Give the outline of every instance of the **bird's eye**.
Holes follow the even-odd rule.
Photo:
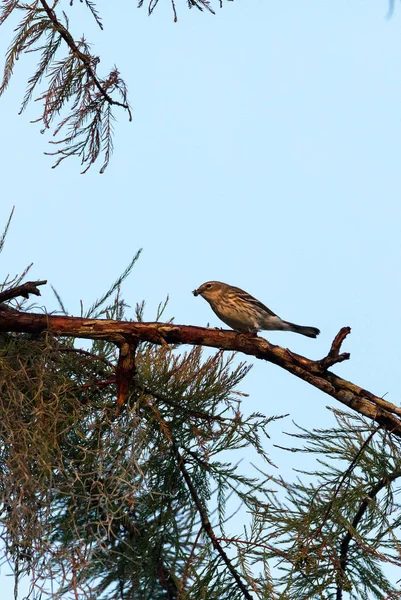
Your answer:
[[[209,289],[213,286],[209,283],[210,284],[207,284],[206,288]]]

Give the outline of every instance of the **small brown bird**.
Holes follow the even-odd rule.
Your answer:
[[[210,305],[212,309],[221,320],[237,332],[243,332],[256,334],[260,330],[277,330],[290,331],[304,335],[315,339],[320,332],[318,328],[307,326],[301,326],[290,322],[284,321],[262,303],[242,289],[217,281],[210,281],[203,284],[197,289],[192,292],[195,296],[201,295]]]

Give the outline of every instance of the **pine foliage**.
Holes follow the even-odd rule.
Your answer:
[[[45,153],[56,157],[53,168],[69,157],[79,157],[84,174],[99,158],[103,161],[99,173],[103,173],[109,163],[113,149],[113,136],[114,108],[121,108],[127,112],[130,122],[132,118],[126,83],[115,66],[104,78],[98,74],[99,57],[93,54],[84,35],[78,39],[72,32],[66,10],[60,8],[60,0],[50,3],[45,0],[36,0],[32,2],[20,2],[16,0],[3,0],[0,10],[0,27],[14,14],[21,13],[22,17],[15,30],[15,35],[6,54],[3,78],[0,84],[0,96],[5,92],[13,75],[16,63],[24,54],[33,53],[38,55],[38,61],[34,72],[29,78],[20,113],[24,111],[32,99],[41,102],[43,108],[41,116],[34,121],[43,124],[42,132],[53,129],[55,150]],[[91,0],[82,0],[99,28],[103,31],[103,25],[95,2]],[[214,13],[211,0],[184,0],[190,8],[196,8]],[[147,5],[149,15],[153,13],[160,0],[150,0]],[[177,20],[176,0],[169,0],[175,21]],[[144,0],[139,0],[138,7],[144,5]],[[69,10],[75,2],[69,1]],[[217,4],[222,7],[222,0],[218,0]]]
[[[131,121],[131,115],[126,86],[117,68],[113,68],[107,76],[102,79],[97,72],[99,58],[93,55],[84,37],[77,41],[70,32],[68,18],[64,10],[59,17],[56,11],[58,1],[51,6],[45,1],[38,1],[28,4],[9,0],[4,2],[0,12],[0,26],[17,10],[23,15],[16,29],[16,33],[9,47],[6,57],[3,79],[0,85],[0,96],[8,87],[16,62],[25,53],[37,53],[39,57],[36,69],[29,79],[20,112],[24,112],[34,93],[39,95],[34,100],[41,101],[43,108],[42,115],[35,121],[43,124],[43,131],[54,128],[53,135],[62,137],[52,143],[58,147],[48,154],[56,156],[55,167],[69,156],[78,156],[85,173],[100,156],[104,157],[100,173],[107,167],[113,148],[113,107],[117,106],[126,110]],[[85,1],[97,24],[103,28],[94,3]],[[44,83],[39,91],[40,83]]]
[[[361,416],[332,409],[334,425],[330,428],[300,429],[290,437],[295,446],[284,447],[276,422],[283,417],[251,413],[252,400],[239,390],[250,367],[222,351],[206,354],[198,345],[187,351],[165,344],[138,343],[135,352],[135,369],[125,403],[118,409],[116,402],[118,347],[99,338],[84,348],[78,339],[21,333],[0,333],[0,536],[3,542],[3,561],[8,561],[15,573],[16,599],[21,576],[28,576],[32,585],[28,599],[123,600],[140,598],[145,600],[342,599],[401,598],[394,574],[401,565],[399,481],[401,474],[401,448],[399,439]],[[82,315],[118,320],[127,319],[128,308],[121,297],[121,286],[139,257],[138,252],[121,276]],[[282,453],[292,452],[295,477],[284,477],[268,457],[272,434]],[[0,310],[27,309],[26,302],[0,304]],[[240,463],[245,451],[258,459],[258,467]],[[135,311],[137,320],[143,320],[144,302],[139,302]],[[168,306],[164,301],[158,308],[156,319],[163,318]],[[14,277],[0,289],[18,285],[22,277]],[[63,301],[57,296],[62,312],[67,313]],[[305,455],[314,468],[305,469]]]
[[[223,558],[215,553],[213,540],[201,524],[207,517],[212,523],[213,535],[220,536],[225,523],[227,498],[234,495],[241,500],[252,495],[257,479],[243,474],[228,458],[227,452],[253,445],[259,454],[268,461],[264,448],[268,425],[273,419],[255,413],[245,418],[240,411],[240,393],[236,390],[249,368],[221,352],[204,358],[200,346],[182,354],[169,347],[141,344],[136,351],[136,374],[127,404],[117,414],[115,398],[116,348],[110,344],[95,340],[89,350],[77,347],[74,341],[20,334],[2,334],[0,355],[1,383],[0,497],[5,556],[12,562],[17,578],[28,573],[32,580],[32,598],[39,589],[46,589],[50,597],[109,598],[202,598],[207,590],[210,598],[243,598],[235,578],[253,580],[240,557]],[[119,298],[119,291],[114,284],[109,291],[116,294],[109,303],[107,294],[91,308],[110,318],[123,318],[125,305]],[[140,319],[143,306],[137,306],[137,315]]]

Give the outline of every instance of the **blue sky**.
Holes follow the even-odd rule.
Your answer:
[[[39,133],[40,126],[28,124],[41,110],[36,102],[21,116],[17,115],[34,57],[21,58],[7,93],[0,100],[2,195],[0,222],[5,222],[13,205],[17,208],[2,259],[3,273],[17,273],[32,261],[31,279],[47,279],[57,289],[71,313],[79,313],[79,299],[88,307],[123,269],[140,246],[144,251],[123,291],[130,304],[146,299],[146,318],[153,321],[158,303],[170,294],[168,314],[179,324],[221,325],[205,301],[189,293],[206,280],[217,279],[246,289],[285,319],[322,329],[318,340],[272,331],[266,338],[314,359],[324,356],[339,328],[348,324],[353,329],[343,348],[351,353],[351,360],[336,367],[336,372],[397,404],[400,396],[399,361],[401,278],[400,206],[401,108],[401,45],[399,8],[390,20],[386,1],[295,1],[283,3],[254,0],[228,2],[213,16],[179,4],[179,22],[174,24],[168,2],[162,2],[151,18],[132,4],[99,6],[106,30],[98,31],[80,2],[67,9],[75,38],[84,32],[101,60],[98,72],[105,75],[115,62],[129,87],[133,123],[117,110],[115,151],[109,168],[100,176],[97,167],[81,176],[79,163],[71,159],[52,171],[52,159],[43,155],[51,135]],[[291,413],[286,423],[274,425],[272,442],[282,443],[281,430],[292,430],[291,418],[305,427],[329,425],[333,421],[325,406],[340,406],[333,400],[274,366],[257,361],[241,388],[250,395],[244,402],[244,412]],[[3,27],[0,49],[3,55],[15,22]],[[40,300],[50,311],[57,306],[49,288]],[[272,448],[272,455],[285,474],[291,465]]]

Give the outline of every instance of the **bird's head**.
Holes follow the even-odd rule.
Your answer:
[[[222,282],[214,281],[210,281],[204,283],[198,288],[192,292],[194,296],[200,295],[206,300],[210,302],[220,297],[228,286]]]

